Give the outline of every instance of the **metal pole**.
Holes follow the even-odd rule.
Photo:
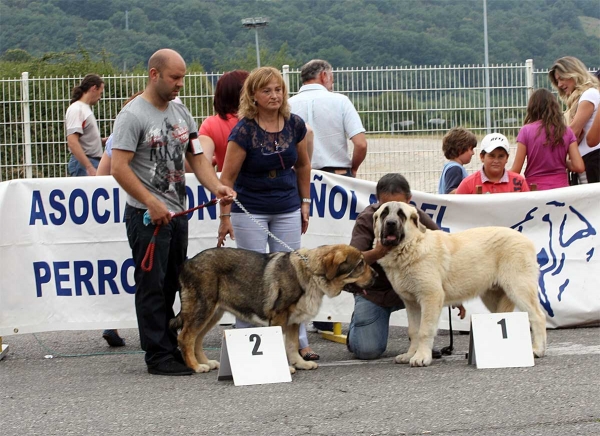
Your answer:
[[[484,48],[485,52],[484,56],[485,76],[485,86],[486,108],[486,129],[488,134],[491,133],[491,114],[490,89],[489,66],[488,43],[487,16],[487,0],[483,0],[483,9],[484,31]]]
[[[129,29],[129,23],[128,14],[128,10],[126,10],[125,13],[125,30],[128,31]],[[127,64],[126,60],[124,60],[123,73],[126,73],[127,68]]]
[[[269,19],[264,17],[254,17],[250,18],[246,18],[241,20],[243,26],[247,28],[252,28],[255,32],[255,42],[256,50],[257,66],[259,69],[261,65],[260,60],[260,51],[258,35],[258,28],[267,26],[269,22]]]
[[[258,32],[258,28],[256,27],[254,27],[255,33],[256,52],[257,63],[257,67],[260,68],[261,64],[260,63],[260,54],[259,47]]]
[[[24,162],[26,173],[26,178],[32,178],[32,165],[31,142],[31,126],[29,102],[29,87],[28,72],[23,72],[21,77],[22,101],[23,131],[25,158],[25,162]]]
[[[289,72],[289,64],[288,66],[287,64],[282,66],[282,74],[284,82],[285,83],[288,95],[290,94]]]
[[[533,60],[531,59],[527,59],[526,62],[526,81],[527,95],[528,99],[530,98],[534,90],[533,64]]]

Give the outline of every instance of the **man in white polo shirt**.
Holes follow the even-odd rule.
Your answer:
[[[298,94],[289,99],[292,112],[300,116],[314,131],[314,146],[311,164],[312,168],[333,173],[352,177],[356,176],[359,167],[366,157],[367,149],[367,142],[363,125],[357,111],[348,97],[332,92],[334,82],[331,64],[323,60],[313,59],[301,67],[301,78],[303,85],[299,90]],[[353,142],[354,149],[351,157],[348,151],[348,137]]]
[[[312,168],[344,176],[355,177],[359,167],[366,157],[367,149],[367,142],[363,125],[358,113],[349,98],[344,95],[332,92],[334,81],[332,67],[326,60],[313,59],[301,67],[301,79],[303,84],[296,95],[289,99],[291,111],[299,116],[311,127],[314,132],[313,152],[311,162]],[[319,330],[328,331],[333,331],[333,324],[329,322],[313,322],[314,327]],[[348,150],[348,137],[353,142],[354,149],[351,157]]]
[[[91,107],[98,103],[104,90],[104,82],[98,74],[87,74],[79,85],[73,88],[71,103],[66,112],[65,118],[67,142],[71,154],[68,166],[69,176],[95,176],[97,168],[103,153],[102,149],[103,141],[98,128],[96,119],[92,111]]]

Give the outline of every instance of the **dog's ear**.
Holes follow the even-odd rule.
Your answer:
[[[325,275],[328,280],[333,280],[337,275],[345,274],[341,270],[340,266],[346,261],[347,257],[346,253],[342,250],[337,249],[327,254],[323,259],[323,262],[325,270]],[[352,267],[349,267],[348,273],[351,271]]]
[[[381,207],[374,213],[373,217],[373,221],[374,235],[375,237],[374,246],[376,241],[380,239],[380,217],[382,208]]]
[[[426,233],[427,228],[421,223],[419,217],[418,213],[414,212],[416,213],[411,214],[411,216],[410,218],[416,228],[422,233]]]

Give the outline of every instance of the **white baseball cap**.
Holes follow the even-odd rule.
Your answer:
[[[507,153],[510,153],[510,145],[508,139],[503,135],[499,133],[492,133],[485,136],[481,142],[482,151],[487,153],[491,152],[497,148],[501,147],[506,150]]]

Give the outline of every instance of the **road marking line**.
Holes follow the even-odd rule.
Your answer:
[[[547,347],[546,356],[577,355],[587,355],[600,354],[600,345],[588,345],[576,344],[568,342],[558,343]],[[319,363],[319,367],[349,366],[358,365],[381,364],[395,364],[394,357],[387,357],[373,360],[360,360],[356,359],[332,362],[327,362]],[[457,353],[449,356],[443,356],[442,360],[457,361],[461,361],[466,360],[464,353]]]
[[[586,345],[576,344],[569,342],[562,343],[558,343],[548,347],[547,351],[547,355],[579,355],[596,354],[600,354],[600,345]]]

